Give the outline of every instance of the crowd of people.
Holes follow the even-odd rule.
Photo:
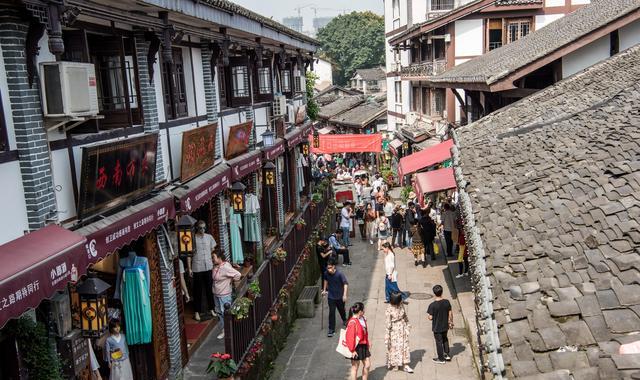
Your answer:
[[[412,373],[413,369],[409,365],[409,320],[405,306],[408,302],[408,294],[399,289],[395,250],[408,250],[413,254],[415,267],[436,266],[438,254],[447,261],[457,254],[459,270],[457,279],[468,275],[469,269],[462,219],[457,207],[455,193],[446,198],[432,197],[422,206],[418,203],[414,191],[409,193],[405,202],[393,201],[389,193],[391,185],[369,165],[360,161],[354,156],[346,156],[337,158],[319,157],[315,162],[314,177],[319,179],[331,175],[337,183],[352,183],[354,190],[354,199],[342,202],[337,222],[338,228],[327,237],[318,240],[317,255],[323,276],[322,293],[327,299],[329,309],[327,337],[333,337],[336,333],[336,310],[340,316],[344,330],[339,342],[346,344],[351,365],[351,378],[355,380],[360,368],[363,380],[368,378],[371,347],[363,303],[357,301],[347,310],[346,306],[349,286],[346,275],[337,268],[341,257],[344,268],[352,265],[349,247],[353,245],[350,236],[355,229],[362,240],[377,248],[378,253],[384,255],[385,283],[386,323],[385,344],[387,351],[387,367]],[[453,326],[453,317],[449,301],[443,298],[443,286],[437,285],[432,288],[435,299],[428,307],[427,318],[431,321],[437,354],[433,361],[439,365],[450,361],[447,333]]]

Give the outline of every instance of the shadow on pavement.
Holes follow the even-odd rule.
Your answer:
[[[466,348],[463,344],[459,343],[454,343],[450,348],[450,356],[453,357],[465,351],[467,349]]]

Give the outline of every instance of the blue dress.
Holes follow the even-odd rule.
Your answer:
[[[240,234],[240,230],[242,227],[242,218],[241,214],[236,214],[232,207],[229,207],[229,214],[231,249],[232,262],[236,264],[240,264],[244,262],[243,250],[242,243],[242,239]]]
[[[152,339],[152,328],[149,275],[148,274],[148,263],[145,258],[137,257],[134,261],[133,265],[123,269],[122,288],[121,293],[129,345],[150,343]]]

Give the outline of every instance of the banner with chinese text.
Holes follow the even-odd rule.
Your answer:
[[[311,152],[317,154],[348,153],[372,152],[376,153],[381,152],[382,144],[382,134],[371,134],[367,135],[363,134],[331,134],[329,135],[319,135],[319,147],[317,148],[311,146]],[[313,136],[309,135],[309,141],[313,141]]]

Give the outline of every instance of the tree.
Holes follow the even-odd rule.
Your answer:
[[[319,111],[319,107],[314,98],[314,89],[316,81],[318,77],[315,73],[311,71],[306,71],[306,86],[307,108],[307,113],[311,120],[316,120]]]
[[[318,32],[317,38],[320,43],[321,55],[323,54],[339,65],[337,70],[334,74],[334,84],[345,85],[357,68],[366,68],[384,65],[385,59],[384,48],[385,44],[384,27],[384,18],[371,12],[352,12],[352,13],[336,17]]]

